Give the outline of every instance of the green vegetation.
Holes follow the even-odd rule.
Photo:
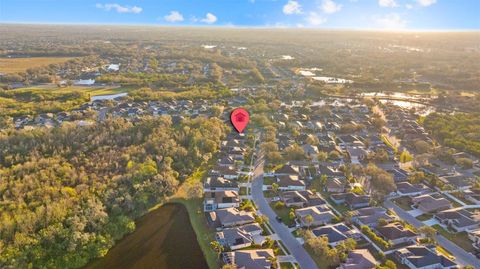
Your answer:
[[[0,208],[0,228],[2,251],[0,255],[0,263],[3,267],[24,268],[35,267],[78,268],[94,258],[103,256],[114,243],[135,228],[133,220],[142,215],[153,205],[163,201],[176,190],[180,180],[190,174],[216,151],[226,129],[219,119],[198,119],[184,121],[181,126],[173,126],[168,116],[153,119],[146,118],[135,124],[122,119],[110,120],[98,125],[82,127],[67,125],[60,128],[28,131],[13,131],[10,135],[0,134],[0,178],[0,193],[6,206]],[[184,183],[188,197],[198,197],[202,186],[189,181]],[[190,215],[198,214],[198,199],[186,204]],[[199,225],[192,216],[192,223],[198,235]]]
[[[33,57],[29,58],[0,58],[0,72],[5,73],[15,73],[27,71],[27,69],[38,67],[45,66],[52,64],[57,64],[65,62],[72,59],[71,57]]]
[[[423,214],[416,217],[416,219],[418,219],[420,221],[426,221],[432,218],[434,216],[431,214]]]
[[[293,219],[290,216],[291,209],[287,207],[281,202],[272,202],[270,205],[271,207],[275,212],[277,216],[281,218],[282,222],[287,226],[295,223]]]
[[[363,233],[371,239],[375,244],[381,248],[381,249],[386,250],[390,248],[390,243],[384,240],[373,232],[368,226],[362,226],[361,229],[362,233]]]
[[[392,201],[396,204],[401,208],[407,211],[408,211],[412,210],[411,205],[412,205],[411,198],[407,196],[403,196],[405,197],[401,197],[393,199]]]
[[[466,114],[462,113],[448,114],[432,113],[425,118],[424,125],[425,129],[430,133],[442,144],[449,147],[452,147],[458,150],[468,152],[477,156],[480,156],[480,134],[478,131],[480,128],[480,114],[476,113]]]
[[[439,225],[437,224],[432,226],[434,228],[443,236],[468,252],[474,252],[475,250],[470,241],[466,232],[455,233],[451,233]]]
[[[325,237],[318,237],[314,236],[312,232],[307,230],[304,234],[305,248],[320,269],[327,268],[338,265],[340,263],[346,260],[348,253],[352,250],[356,248],[356,241],[350,238],[344,241],[333,248],[328,245],[328,239]]]

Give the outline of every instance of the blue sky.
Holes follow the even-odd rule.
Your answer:
[[[0,0],[0,22],[21,23],[60,23],[83,24],[114,24],[204,26],[270,27],[306,27],[317,28],[421,30],[480,30],[480,1],[476,0],[139,0],[135,1],[113,0]]]

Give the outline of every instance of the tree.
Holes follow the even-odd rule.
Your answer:
[[[321,162],[323,162],[327,160],[328,158],[328,154],[326,152],[322,151],[320,151],[317,155],[317,160]]]
[[[301,148],[298,144],[294,144],[287,147],[284,152],[285,152],[285,156],[287,160],[304,160],[306,156],[305,157],[305,153],[302,147]]]
[[[467,158],[458,158],[457,160],[456,158],[456,163],[460,166],[465,169],[471,169],[473,166],[473,161],[471,159]]]
[[[312,223],[313,223],[314,219],[312,215],[308,214],[310,215],[306,215],[304,219],[305,223],[306,223],[308,228],[310,228]]]
[[[388,221],[387,220],[383,218],[379,218],[377,222],[380,227],[383,226],[387,225],[388,223]]]
[[[296,217],[294,209],[292,208],[289,213],[289,217],[291,220],[295,220]]]
[[[278,194],[279,189],[279,185],[276,183],[272,183],[271,187],[273,192],[276,194]]]
[[[219,255],[224,251],[224,247],[217,241],[212,241],[210,242],[210,246],[217,254],[217,258],[221,256]]]
[[[431,146],[430,144],[426,142],[421,140],[418,140],[414,142],[414,148],[416,149],[417,153],[421,154],[429,152],[431,148]]]
[[[428,226],[423,226],[418,229],[420,233],[424,235],[431,243],[435,242],[435,236],[437,232],[435,228]]]
[[[280,209],[284,207],[285,205],[285,203],[281,201],[277,201],[279,202],[276,202],[274,206],[276,209]]]
[[[370,163],[365,170],[365,172],[370,178],[370,183],[372,191],[374,198],[378,201],[383,201],[384,197],[397,189],[393,179],[392,175],[380,168]]]
[[[421,183],[422,181],[426,180],[426,177],[424,172],[418,171],[410,175],[408,179],[410,183],[415,184]]]

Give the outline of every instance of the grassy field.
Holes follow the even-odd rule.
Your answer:
[[[52,85],[48,85],[41,88],[37,87],[27,88],[22,88],[5,91],[0,89],[0,115],[5,114],[5,115],[14,116],[28,114],[36,114],[52,112],[56,112],[70,110],[90,101],[91,96],[115,94],[126,92],[132,89],[121,87],[77,87],[75,86],[62,88],[50,87]]]
[[[23,72],[30,68],[40,67],[43,66],[47,66],[51,64],[57,64],[65,62],[74,58],[70,57],[34,57],[32,58],[0,58],[0,72],[7,73],[12,73]]]

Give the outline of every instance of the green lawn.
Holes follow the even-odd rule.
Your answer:
[[[439,225],[437,224],[432,226],[434,228],[443,236],[468,252],[474,252],[475,250],[470,241],[466,232],[456,233],[451,233]]]
[[[315,262],[318,268],[319,269],[329,269],[335,265],[333,264],[331,264],[322,257],[315,254],[311,248],[307,246],[305,246],[305,248],[306,250]]]
[[[270,203],[271,208],[275,211],[276,215],[280,217],[282,220],[282,222],[288,226],[289,225],[294,224],[294,222],[289,216],[290,210],[291,209],[285,206],[284,206],[278,209],[274,207],[276,202],[271,202],[273,203]],[[274,221],[276,221],[275,219]]]
[[[239,195],[247,195],[247,188],[245,187],[241,187],[239,190]]]
[[[415,218],[421,221],[425,221],[430,219],[434,216],[431,214],[423,214],[418,216]]]
[[[264,177],[263,182],[264,185],[271,185],[276,182],[274,177]]]
[[[292,263],[282,262],[284,263],[280,263],[280,269],[294,269],[299,268],[298,264],[295,263],[295,265],[292,265]]]
[[[291,254],[286,247],[282,241],[277,241],[281,246],[282,244],[282,246],[285,250],[286,253],[284,254],[289,255]]]
[[[404,197],[400,197],[392,200],[394,203],[403,209],[407,211],[412,210],[411,205],[412,205],[411,198],[406,196]]]

